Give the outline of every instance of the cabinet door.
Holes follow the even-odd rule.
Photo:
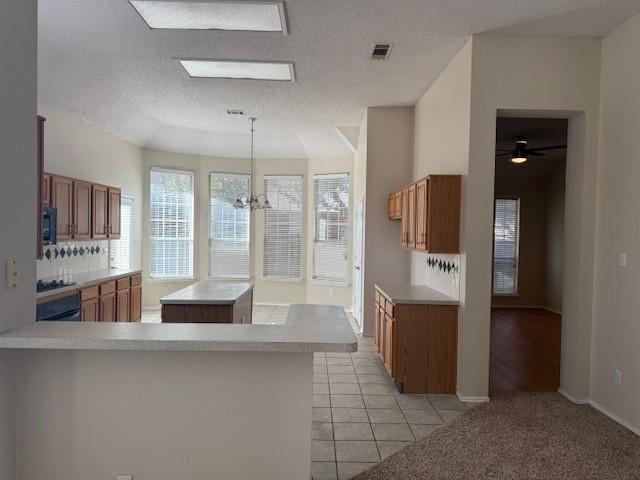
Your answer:
[[[57,241],[72,240],[73,224],[73,180],[64,177],[52,176],[51,181],[51,206],[57,209]]]
[[[42,197],[42,207],[49,207],[51,204],[51,176],[48,174],[43,174],[42,179],[42,185],[41,189]]]
[[[416,184],[416,227],[415,248],[421,250],[426,250],[427,236],[427,197],[428,199],[427,190],[428,188],[427,179],[424,179]]]
[[[408,206],[408,221],[407,244],[407,248],[416,248],[416,185],[414,184],[408,187],[408,196],[407,200]]]
[[[395,219],[395,202],[394,198],[395,198],[393,193],[388,194],[388,218],[391,220]]]
[[[401,209],[402,213],[401,218],[401,228],[402,234],[401,245],[406,248],[408,244],[409,218],[408,193],[408,189],[403,189],[401,192]]]
[[[114,322],[116,319],[116,293],[111,293],[100,297],[100,322]]]
[[[128,288],[127,290],[119,291],[117,293],[117,305],[116,322],[130,322],[130,291]]]
[[[402,218],[402,193],[400,192],[395,192],[394,195],[394,207],[395,211],[394,216],[397,220]]]
[[[108,236],[112,239],[119,239],[121,234],[121,222],[120,218],[121,214],[121,193],[120,189],[110,188],[108,190]]]
[[[131,309],[130,320],[133,322],[139,322],[141,319],[141,302],[142,290],[141,286],[131,286],[131,292],[130,297]]]
[[[385,367],[391,376],[394,377],[394,362],[393,358],[394,352],[395,320],[389,316],[385,316],[384,352],[384,363]]]
[[[93,185],[92,188],[93,195],[92,210],[92,235],[94,239],[102,239],[107,238],[108,232],[108,188],[100,185]]]
[[[91,238],[92,222],[92,187],[90,183],[74,180],[73,183],[73,217],[74,221],[73,234],[74,239],[79,240],[87,240]]]
[[[99,298],[93,298],[93,299],[82,302],[81,307],[81,321],[86,322],[97,322],[99,319]]]
[[[379,332],[379,341],[378,352],[383,358],[385,353],[384,349],[385,341],[385,327],[384,323],[385,319],[384,310],[384,306],[380,305],[377,312],[377,320]]]

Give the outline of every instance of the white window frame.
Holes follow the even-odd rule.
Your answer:
[[[133,269],[137,267],[136,240],[135,217],[136,208],[134,196],[122,193],[121,198],[122,202],[126,201],[131,203],[131,223],[129,227],[128,226],[130,239],[129,238],[130,250],[129,265],[125,269]],[[122,216],[123,208],[121,208],[121,238],[116,240],[109,240],[109,256],[110,268],[123,268],[119,266],[114,265],[114,259],[113,254],[116,249],[117,242],[123,242],[122,235],[126,229],[123,227]]]
[[[248,267],[246,275],[222,275],[211,272],[211,256],[212,252],[211,247],[211,222],[213,210],[213,206],[211,200],[211,180],[212,176],[236,177],[248,181],[248,186],[249,192],[246,192],[248,196],[251,189],[252,179],[250,174],[238,173],[231,173],[217,171],[208,173],[208,208],[207,231],[207,246],[208,278],[216,280],[246,280],[252,277],[252,239],[251,237],[252,223],[251,215],[249,209],[248,222],[247,230],[248,234]]]
[[[288,282],[301,282],[304,277],[304,259],[305,241],[304,218],[305,198],[304,193],[305,191],[304,176],[299,174],[294,174],[290,175],[263,175],[264,193],[273,206],[277,207],[274,203],[273,198],[270,197],[267,188],[267,180],[290,179],[299,179],[300,183],[300,230],[299,261],[299,274],[297,277],[287,276],[270,276],[265,274],[267,258],[267,218],[273,210],[264,210],[263,254],[262,279],[267,281]]]
[[[352,187],[350,175],[347,171],[342,173],[315,174],[313,177],[313,206],[314,226],[312,270],[312,282],[318,284],[346,287],[350,285],[350,273],[349,262],[351,253],[349,248],[351,231],[350,226],[350,222],[352,214],[351,202],[352,192]],[[316,268],[317,260],[317,248],[319,243],[321,243],[318,239],[319,235],[318,228],[319,228],[317,199],[316,190],[316,180],[321,179],[331,179],[333,178],[346,178],[348,183],[348,206],[346,223],[345,228],[345,244],[344,244],[346,259],[345,274],[344,279],[336,278],[322,278],[318,276]]]
[[[501,196],[494,199],[494,220],[492,265],[492,295],[498,297],[515,297],[519,296],[519,255],[520,241],[521,205],[520,198],[516,197]],[[495,279],[496,261],[495,245],[496,243],[496,221],[497,203],[500,201],[512,201],[516,203],[515,222],[515,235],[514,256],[513,260],[514,266],[514,281],[513,290],[509,292],[501,290],[496,291]]]
[[[152,167],[149,172],[149,251],[149,281],[159,283],[186,280],[195,280],[195,260],[196,254],[195,243],[196,231],[195,210],[196,188],[196,178],[195,171],[160,167]],[[191,226],[191,239],[189,240],[191,244],[191,256],[190,275],[162,276],[153,275],[152,270],[152,266],[153,238],[151,233],[152,211],[152,193],[151,178],[154,172],[159,173],[189,175],[192,179]]]

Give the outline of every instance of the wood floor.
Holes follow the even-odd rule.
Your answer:
[[[557,391],[559,386],[561,345],[561,316],[542,309],[522,309],[492,308],[491,336],[490,393],[514,391],[544,392]]]

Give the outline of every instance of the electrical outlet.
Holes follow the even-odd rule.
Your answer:
[[[615,369],[614,372],[614,383],[621,385],[622,383],[622,373],[619,369]]]
[[[335,291],[333,287],[332,287],[330,288],[329,289],[329,296],[333,296],[335,295]]]
[[[133,480],[133,475],[129,474],[118,474],[120,475],[116,475],[115,480]]]
[[[627,254],[625,253],[620,253],[619,258],[619,266],[622,267],[627,267]]]

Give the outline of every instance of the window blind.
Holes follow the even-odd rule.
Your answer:
[[[264,192],[272,207],[271,209],[264,210],[264,247],[263,278],[268,279],[281,279],[294,280],[301,279],[302,239],[302,176],[264,176]]]
[[[313,273],[313,279],[330,283],[347,284],[349,271],[348,266],[349,200],[349,174],[314,175],[314,209],[315,215]]]
[[[130,269],[134,267],[135,263],[135,253],[134,238],[135,236],[133,216],[133,197],[121,196],[121,232],[120,239],[114,240],[110,240],[110,249],[111,267],[119,269]]]
[[[493,293],[497,295],[512,295],[517,294],[518,284],[517,278],[518,268],[519,233],[519,199],[501,199],[495,200],[494,246],[493,285]]]
[[[209,276],[213,278],[248,278],[250,274],[250,256],[249,252],[250,236],[250,209],[235,209],[232,204],[240,194],[249,195],[250,187],[250,175],[215,173],[210,173],[210,217],[209,240]]]
[[[150,277],[155,278],[184,278],[193,277],[194,208],[194,174],[190,172],[158,169],[152,169],[150,180],[150,192],[151,196],[150,209],[150,233],[151,237],[150,254]]]

